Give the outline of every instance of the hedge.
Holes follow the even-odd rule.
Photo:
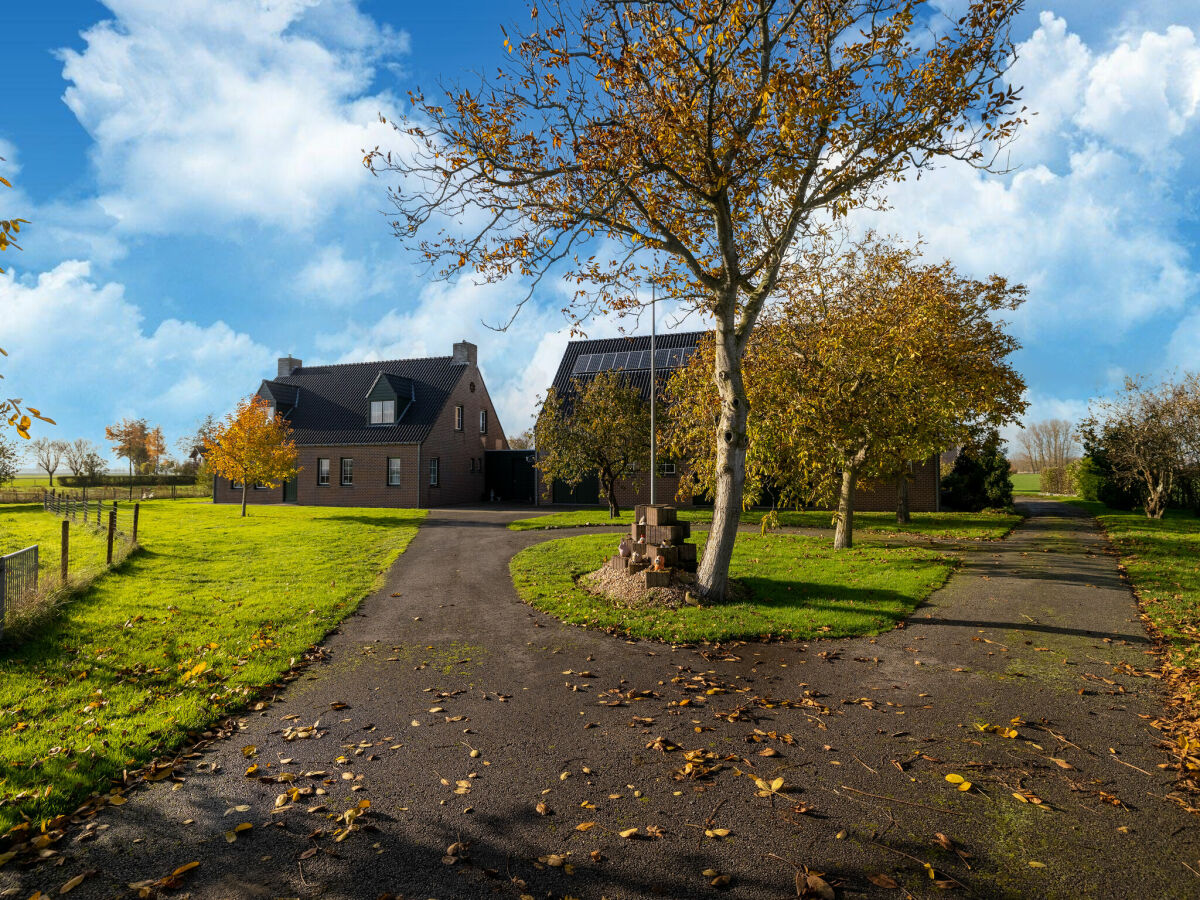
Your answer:
[[[123,487],[131,484],[135,486],[196,485],[197,475],[171,475],[161,474],[154,475],[121,476],[106,475],[93,477],[68,475],[57,477],[56,481],[58,485],[65,487]]]

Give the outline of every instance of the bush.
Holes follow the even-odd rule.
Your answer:
[[[1091,457],[1085,457],[1072,463],[1074,470],[1073,481],[1076,494],[1082,499],[1092,501],[1098,501],[1102,490],[1107,479],[1104,472]]]
[[[137,475],[132,477],[126,476],[101,475],[96,477],[82,476],[60,476],[56,478],[57,483],[64,487],[105,487],[112,486],[123,487],[132,484],[136,486],[191,485],[196,484],[196,475],[159,475]]]
[[[1066,470],[1062,467],[1047,466],[1041,470],[1039,478],[1040,492],[1050,494],[1063,494],[1068,492],[1063,488],[1066,480]]]
[[[1009,462],[1000,449],[998,439],[992,434],[981,447],[965,447],[956,459],[951,473],[942,480],[942,502],[948,508],[960,511],[977,512],[985,508],[1010,508],[1012,504],[1012,487]]]

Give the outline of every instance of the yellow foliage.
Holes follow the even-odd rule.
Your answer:
[[[205,435],[204,450],[206,460],[214,474],[242,484],[242,515],[246,515],[246,489],[258,483],[274,489],[283,481],[295,478],[300,470],[297,465],[298,456],[289,425],[282,416],[270,416],[270,407],[262,398],[255,396],[239,402],[237,409]]]

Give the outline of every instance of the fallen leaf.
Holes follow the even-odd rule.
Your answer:
[[[885,874],[876,874],[868,876],[869,881],[879,887],[887,889],[896,889],[900,886],[895,879]]]

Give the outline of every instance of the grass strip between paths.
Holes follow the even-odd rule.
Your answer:
[[[182,745],[193,734],[242,706],[256,690],[274,681],[357,606],[416,533],[423,511],[275,506],[252,507],[249,518],[242,519],[236,506],[184,500],[143,503],[139,536],[144,547],[118,569],[97,579],[45,626],[18,643],[0,644],[0,831],[28,817],[38,819],[66,812],[116,777]],[[41,534],[42,517],[57,529],[59,519],[27,507],[0,507],[0,551],[27,546],[29,534]]]
[[[1200,518],[1187,512],[1170,510],[1162,520],[1147,519],[1141,511],[1116,511],[1096,501],[1072,500],[1072,504],[1086,510],[1094,516],[1120,556],[1121,563],[1135,590],[1144,619],[1159,642],[1161,665],[1160,676],[1169,693],[1170,715],[1159,723],[1170,739],[1183,787],[1200,795]]]
[[[1001,512],[986,511],[975,513],[946,512],[936,513],[913,513],[909,525],[896,524],[894,512],[854,512],[855,532],[917,535],[931,537],[967,540],[993,540],[1003,538],[1021,522],[1020,515]],[[615,525],[627,526],[633,522],[632,510],[626,510],[616,519],[609,518],[606,508],[567,510],[516,520],[508,525],[509,529],[519,531]],[[778,514],[780,527],[833,529],[832,512],[824,510],[781,510]],[[679,519],[696,523],[711,523],[712,513],[709,508],[679,509]],[[759,525],[766,510],[747,510],[741,516],[742,525]]]
[[[576,578],[599,567],[604,557],[616,552],[613,535],[573,536],[538,544],[517,554],[509,565],[517,592],[525,602],[570,624],[614,630],[636,637],[681,643],[776,637],[802,640],[878,633],[892,628],[945,581],[956,564],[953,558],[926,548],[861,545],[849,551],[834,551],[825,540],[808,536],[773,534],[764,536],[748,534],[738,536],[730,572],[750,593],[748,600],[672,610],[664,607],[621,608],[577,585]],[[698,533],[697,544],[702,544],[705,536]]]

